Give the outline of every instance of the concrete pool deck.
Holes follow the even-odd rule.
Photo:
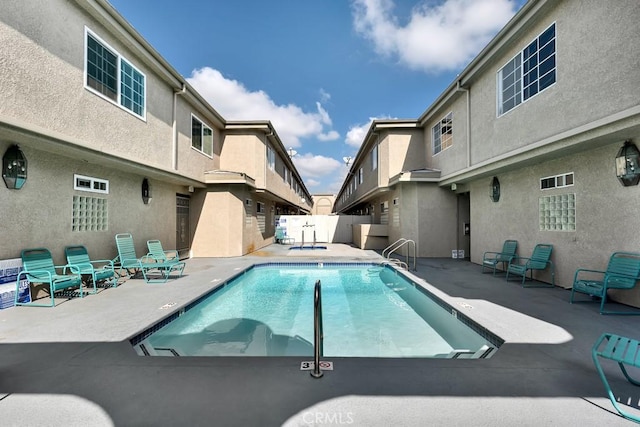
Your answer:
[[[316,380],[300,368],[300,362],[311,358],[258,358],[138,357],[127,340],[253,263],[279,261],[381,261],[379,254],[333,243],[324,251],[289,251],[286,245],[272,245],[245,257],[218,259],[188,259],[184,277],[161,284],[147,284],[136,278],[82,299],[58,300],[56,308],[18,307],[0,310],[0,423],[4,426],[44,425],[57,426],[280,426],[331,425],[377,426],[440,426],[551,425],[612,426],[633,424],[617,415],[609,401],[591,360],[591,346],[604,331],[636,338],[640,329],[640,316],[603,316],[598,313],[599,304],[568,304],[569,291],[559,288],[522,288],[518,282],[481,273],[481,267],[466,261],[450,259],[419,259],[417,270],[408,275],[504,339],[506,343],[488,360],[331,358],[335,368]],[[630,388],[615,365],[606,367],[613,387],[638,396],[638,391]]]

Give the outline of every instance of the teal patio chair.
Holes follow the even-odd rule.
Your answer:
[[[54,297],[55,293],[69,290],[79,289],[79,297],[83,297],[82,279],[78,267],[71,265],[59,266],[55,266],[50,251],[44,248],[36,248],[32,249],[26,249],[21,252],[21,257],[23,266],[23,270],[18,274],[16,281],[15,306],[22,305],[49,307],[55,307],[55,302]],[[31,302],[27,303],[19,302],[19,284],[25,278],[30,284],[35,283],[48,285],[48,292],[51,300],[50,304],[44,304]],[[69,270],[70,274],[59,274],[58,271]]]
[[[527,274],[529,272],[531,281],[533,282],[533,271],[541,271],[546,270],[549,266],[551,273],[551,284],[535,285],[528,286],[530,287],[548,286],[553,287],[555,286],[555,272],[553,263],[550,259],[553,247],[551,244],[537,244],[534,249],[530,258],[515,256],[509,263],[507,269],[506,279],[508,282],[510,274],[522,277],[522,286],[526,287],[525,283]]]
[[[594,364],[611,402],[614,407],[622,417],[636,422],[640,422],[640,413],[633,414],[622,409],[622,406],[627,399],[625,398],[616,399],[615,395],[608,382],[600,361],[600,359],[616,362],[625,377],[632,384],[640,387],[640,382],[629,375],[625,365],[635,368],[640,368],[640,357],[636,355],[640,346],[639,341],[605,332],[595,343],[592,349],[592,357]]]
[[[493,270],[493,274],[495,277],[497,265],[502,262],[502,270],[505,271],[507,266],[512,259],[516,256],[517,244],[517,240],[505,240],[501,252],[484,252],[483,256],[482,269],[483,274],[485,268],[489,268]]]
[[[605,311],[605,305],[607,297],[607,291],[610,289],[630,289],[635,287],[640,277],[640,253],[626,252],[616,252],[611,255],[605,271],[586,269],[577,269],[575,273],[570,298],[570,303],[579,302],[591,302],[593,299],[586,301],[574,301],[574,296],[576,292],[581,293],[600,298],[601,302],[600,309],[600,314],[613,314],[640,315],[640,310],[630,311]]]
[[[275,241],[276,243],[285,244],[294,244],[296,240],[292,237],[287,236],[285,229],[280,227],[276,227],[275,237]]]
[[[115,261],[119,266],[118,275],[122,276],[123,270],[127,272],[126,276],[129,277],[141,272],[146,283],[163,283],[167,282],[172,272],[177,271],[179,276],[181,276],[185,266],[185,262],[155,262],[152,258],[146,255],[140,259],[136,254],[133,238],[130,233],[122,233],[115,236],[116,244],[118,251],[118,255]],[[154,272],[160,275],[158,277],[152,276]]]
[[[90,276],[90,282],[93,286],[93,294],[97,293],[97,288],[98,284],[114,287],[118,284],[116,279],[114,265],[112,260],[91,260],[85,246],[79,245],[74,246],[66,246],[65,253],[67,259],[68,265],[72,265],[77,267],[81,276]]]
[[[179,263],[180,261],[177,250],[164,250],[161,241],[157,240],[148,240],[147,243],[148,252],[147,257],[151,259],[155,262],[174,263]]]

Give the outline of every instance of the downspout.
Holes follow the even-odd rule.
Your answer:
[[[462,91],[466,93],[466,135],[467,155],[467,159],[466,166],[467,168],[471,166],[471,156],[470,133],[471,118],[470,115],[470,90],[462,85],[461,80],[457,80],[457,91]]]
[[[183,82],[181,89],[177,90],[174,89],[173,96],[173,113],[172,111],[173,119],[172,128],[173,132],[172,151],[172,166],[173,170],[178,170],[178,141],[177,118],[177,99],[178,95],[182,95],[186,93],[186,86]]]

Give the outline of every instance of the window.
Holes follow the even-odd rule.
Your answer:
[[[541,231],[567,231],[571,232],[576,230],[576,197],[574,193],[566,194],[539,197],[539,223]]]
[[[85,82],[86,88],[123,108],[141,118],[145,120],[146,82],[146,76],[119,54],[85,27],[86,41]]]
[[[107,194],[109,193],[109,181],[107,180],[74,174],[74,190],[77,190],[91,192]]]
[[[79,196],[73,196],[72,217],[72,231],[76,232],[95,231],[108,231],[108,207],[107,200],[102,198]]]
[[[213,130],[195,116],[192,115],[192,133],[191,144],[193,148],[210,157],[213,157]]]
[[[362,184],[363,182],[364,176],[363,178],[364,171],[363,173],[363,168],[360,168],[358,174],[358,178],[359,184]]]
[[[372,150],[371,153],[371,168],[372,170],[376,170],[378,165],[378,145],[375,145]]]
[[[450,112],[439,122],[432,128],[433,153],[434,155],[439,153],[443,150],[450,147],[452,144],[452,113]]]
[[[268,167],[271,171],[275,169],[275,152],[271,146],[267,144],[267,161]]]
[[[497,79],[498,95],[498,115],[504,114],[556,82],[556,35],[554,23],[504,66],[498,73]]]
[[[569,173],[553,176],[542,178],[540,180],[540,189],[543,190],[566,187],[574,185],[574,176],[573,172]]]

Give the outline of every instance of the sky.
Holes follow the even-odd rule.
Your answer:
[[[115,8],[226,120],[270,120],[284,146],[297,152],[292,159],[310,194],[337,194],[349,169],[342,158],[355,156],[373,119],[417,119],[521,7],[526,0],[140,0],[108,0]]]

